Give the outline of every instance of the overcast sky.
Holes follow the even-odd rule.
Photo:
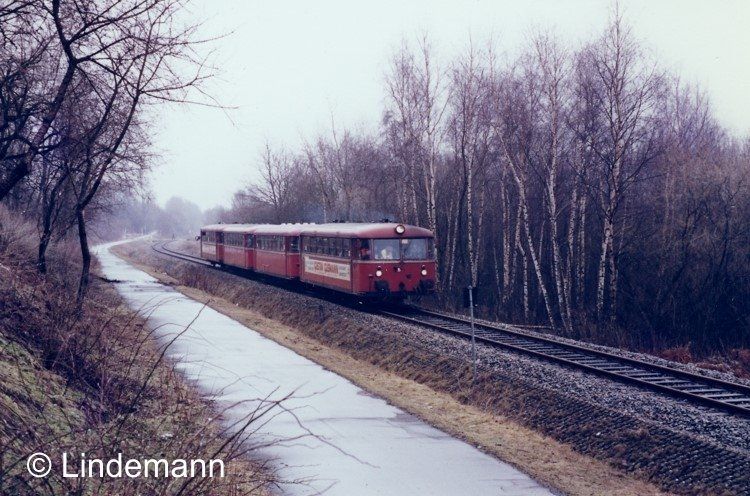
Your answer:
[[[210,85],[211,94],[233,111],[184,106],[161,107],[154,142],[163,157],[152,176],[154,198],[162,205],[171,196],[187,197],[203,208],[229,204],[233,192],[255,176],[255,163],[264,140],[296,148],[302,140],[330,128],[332,117],[338,127],[377,125],[384,100],[383,82],[390,55],[403,38],[411,39],[426,31],[438,55],[446,61],[466,48],[470,38],[479,44],[491,37],[500,51],[513,55],[533,29],[553,30],[564,40],[574,46],[599,34],[605,28],[611,5],[608,0],[518,0],[508,1],[384,0],[370,1],[192,0],[192,15],[205,22],[204,34],[231,33],[214,44],[220,74]],[[750,128],[750,1],[622,0],[625,15],[641,42],[653,51],[664,67],[706,88],[720,120],[736,134],[747,135]]]

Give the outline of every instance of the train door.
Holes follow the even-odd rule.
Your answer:
[[[224,262],[224,233],[217,231],[216,234],[216,251],[217,261],[223,264]]]
[[[300,236],[288,236],[285,243],[286,253],[286,269],[287,277],[292,278],[300,278]]]

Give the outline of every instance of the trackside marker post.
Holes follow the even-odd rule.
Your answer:
[[[470,286],[465,291],[465,299],[464,297],[465,306],[467,302],[470,310],[471,337],[472,349],[472,386],[475,384],[477,363],[476,350],[475,333],[474,310],[474,295],[477,288]]]

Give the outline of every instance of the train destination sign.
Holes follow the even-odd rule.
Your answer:
[[[346,281],[350,281],[351,277],[350,268],[349,264],[314,259],[309,256],[305,256],[305,272]]]

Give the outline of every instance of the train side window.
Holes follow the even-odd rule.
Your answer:
[[[336,257],[339,257],[340,245],[340,239],[338,238],[332,238],[329,255]]]
[[[352,240],[348,239],[342,239],[342,257],[347,258],[351,258],[351,244]]]
[[[370,245],[370,239],[359,239],[359,259],[364,260],[370,260],[371,256]]]
[[[292,253],[298,253],[299,251],[299,238],[297,237],[292,237],[290,238],[289,251]]]
[[[345,240],[342,238],[338,238],[337,243],[337,256],[341,258],[345,257]]]

